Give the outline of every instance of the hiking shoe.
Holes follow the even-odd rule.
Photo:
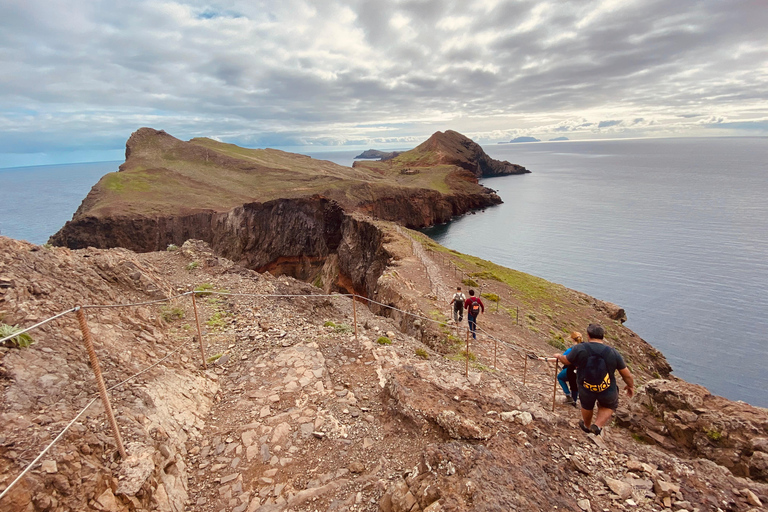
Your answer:
[[[579,420],[579,426],[584,432],[589,433],[590,433],[590,428],[587,428],[585,425],[583,420]]]
[[[592,424],[589,429],[590,432],[597,436],[600,436],[602,431],[602,429],[598,426],[596,424]]]
[[[563,403],[568,405],[572,405],[575,403],[571,395],[566,395],[566,396]]]

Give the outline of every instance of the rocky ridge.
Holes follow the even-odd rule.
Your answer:
[[[558,403],[552,412],[552,366],[531,362],[522,384],[521,354],[553,352],[541,332],[549,322],[567,321],[552,303],[553,319],[527,302],[526,325],[517,325],[503,309],[481,316],[481,325],[501,339],[494,371],[494,344],[487,340],[471,347],[477,358],[466,378],[465,363],[442,324],[405,322],[402,315],[381,316],[343,296],[325,297],[320,289],[290,278],[256,273],[221,257],[201,242],[187,242],[178,250],[139,254],[126,250],[44,248],[0,237],[0,314],[3,322],[28,325],[76,304],[140,302],[170,296],[208,282],[208,289],[250,294],[303,295],[293,299],[209,294],[198,299],[210,366],[203,371],[194,334],[194,316],[188,295],[162,305],[87,310],[108,387],[172,353],[159,365],[111,394],[130,459],[121,462],[98,403],[1,504],[13,510],[158,510],[243,511],[381,510],[386,512],[456,510],[759,510],[768,497],[763,467],[766,411],[712,397],[700,388],[672,378],[654,379],[653,355],[618,322],[574,292],[572,307],[582,303],[577,318],[601,318],[633,361],[642,386],[636,399],[622,402],[618,423],[599,438],[579,431],[575,409]],[[0,481],[6,486],[47,440],[57,433],[96,392],[74,318],[65,316],[33,332],[36,343],[26,350],[2,349],[1,366],[3,435],[0,444]],[[391,257],[377,284],[386,302],[444,320],[449,314],[445,298],[434,295],[431,286],[452,282],[451,258],[405,231],[389,230],[382,245]],[[735,470],[706,459],[724,441],[722,448],[738,455],[742,465]],[[505,297],[501,282],[484,280],[484,288]],[[690,437],[697,454],[673,446]],[[707,430],[730,419],[727,429],[718,427],[719,439]],[[356,312],[358,335],[352,327]],[[736,475],[745,470],[752,479]]]

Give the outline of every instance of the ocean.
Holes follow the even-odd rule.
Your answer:
[[[483,184],[498,191],[505,203],[425,231],[447,247],[541,277],[624,307],[628,314],[627,326],[664,353],[679,378],[706,386],[712,393],[768,408],[768,357],[763,336],[768,336],[768,184],[768,138],[684,138],[485,145],[484,150],[493,157],[527,166],[533,174],[486,179]],[[88,164],[0,169],[0,188],[6,201],[0,204],[0,234],[42,244],[70,218],[93,184],[104,174],[118,169],[119,161]],[[311,156],[350,165],[357,152],[310,153]]]

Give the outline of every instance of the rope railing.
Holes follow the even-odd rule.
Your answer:
[[[70,313],[76,313],[100,391],[99,391],[120,452],[123,457],[127,456],[122,444],[119,431],[106,392],[111,391],[133,380],[157,366],[185,347],[185,343],[180,343],[176,348],[154,363],[135,374],[108,388],[104,384],[100,372],[97,358],[90,339],[90,334],[83,310],[95,309],[137,307],[168,302],[191,295],[196,316],[202,363],[202,367],[206,369],[206,363],[202,332],[200,328],[195,297],[211,295],[264,298],[334,298],[343,297],[352,299],[355,328],[355,335],[357,339],[357,315],[355,307],[356,302],[364,302],[399,312],[404,315],[442,326],[450,326],[450,321],[437,320],[353,293],[349,294],[334,293],[330,294],[279,294],[245,293],[195,289],[169,297],[148,301],[120,304],[90,304],[74,307],[34,324],[0,340],[0,344],[33,330]],[[18,483],[63,436],[99,397],[95,397],[91,400],[15,479],[0,494],[0,501]],[[525,352],[522,348],[513,343],[494,336],[478,326],[475,329],[482,335],[495,342],[500,342],[518,352]],[[467,328],[466,371],[468,377],[469,359],[470,355],[469,348],[470,332]],[[527,356],[522,382],[525,386],[525,374],[527,370]],[[494,345],[494,368],[496,365],[496,345]]]

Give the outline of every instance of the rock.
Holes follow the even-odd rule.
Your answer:
[[[357,474],[362,473],[366,470],[364,464],[358,461],[352,461],[348,466],[349,471]]]
[[[430,504],[430,505],[423,509],[423,512],[442,512],[443,508],[439,500],[437,500]]]
[[[660,479],[655,479],[653,488],[656,495],[663,498],[664,497],[671,496],[676,493],[680,491],[680,486]]]
[[[525,426],[529,424],[533,421],[533,416],[528,412],[521,412],[520,414],[516,416],[515,421]]]
[[[609,489],[623,500],[629,498],[632,494],[632,486],[622,481],[614,479],[609,477],[605,477],[604,480]]]
[[[754,492],[749,489],[744,489],[741,491],[743,495],[744,494],[747,499],[748,503],[754,506],[759,507],[763,506],[761,501]]]
[[[107,488],[96,500],[96,501],[104,512],[118,512],[120,508],[116,499],[112,492],[111,488]]]
[[[577,501],[577,505],[584,511],[590,511],[591,507],[590,500],[586,499],[581,499]]]
[[[55,460],[43,460],[41,466],[41,470],[46,473],[50,474],[55,473],[57,473],[58,469],[57,468],[57,464]]]

